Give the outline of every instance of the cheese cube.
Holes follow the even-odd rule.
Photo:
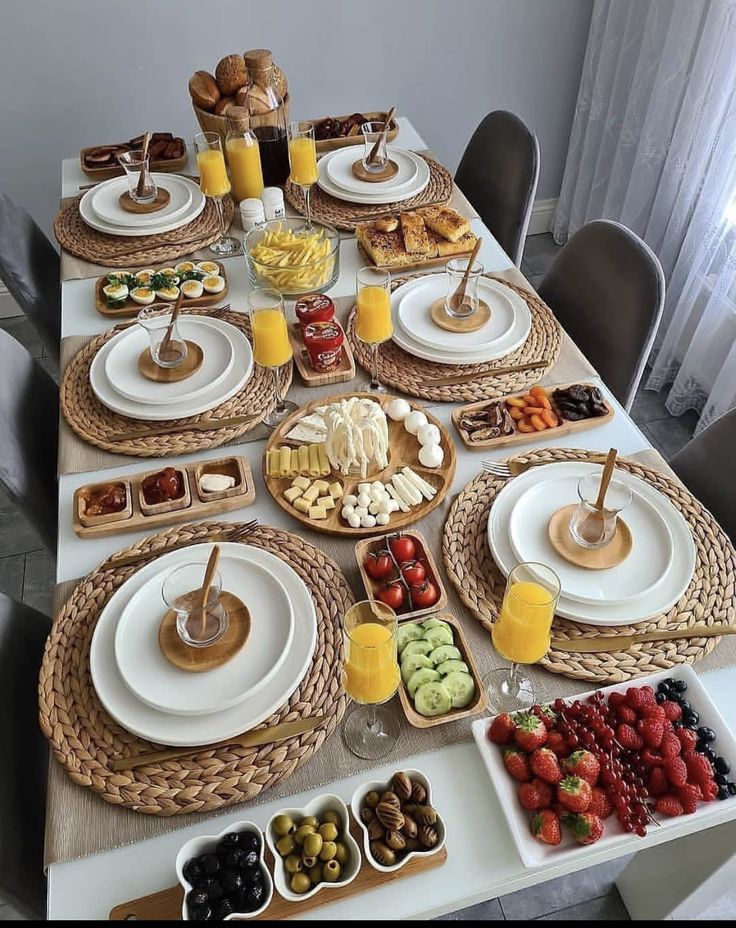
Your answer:
[[[335,482],[329,485],[328,489],[330,496],[334,499],[340,499],[343,495],[343,487],[339,482]]]
[[[311,507],[310,501],[306,500],[303,496],[296,499],[293,504],[295,508],[299,511],[304,513],[308,513]]]
[[[308,516],[312,520],[321,520],[326,519],[327,515],[327,511],[324,507],[320,506],[313,506],[309,508]]]
[[[318,488],[320,493],[324,493],[328,490],[329,486],[328,482],[321,479],[319,479],[314,481],[313,485]]]
[[[319,489],[313,484],[305,490],[302,497],[310,503],[314,503],[319,495]]]
[[[292,503],[303,494],[301,488],[293,486],[284,491],[284,496],[288,502]]]
[[[308,477],[304,476],[297,476],[292,482],[292,487],[298,488],[302,491],[306,490],[310,485],[310,481]]]
[[[330,496],[325,496],[317,499],[315,505],[324,508],[328,510],[335,508],[335,503],[334,499]]]

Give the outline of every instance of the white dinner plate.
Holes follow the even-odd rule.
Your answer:
[[[168,383],[155,383],[141,374],[138,367],[138,358],[150,345],[148,334],[139,326],[134,326],[124,331],[123,336],[106,355],[104,371],[110,384],[123,398],[148,405],[164,405],[192,400],[217,387],[232,369],[235,355],[234,348],[228,330],[210,323],[220,322],[212,317],[180,316],[178,323],[178,328],[183,338],[196,343],[202,349],[203,359],[201,367],[184,381]]]
[[[356,146],[338,149],[322,158],[327,178],[337,187],[347,192],[371,195],[381,194],[389,192],[393,193],[416,184],[424,172],[429,173],[429,169],[425,161],[411,152],[398,149],[388,149],[388,157],[398,165],[398,173],[388,180],[377,182],[362,181],[353,174],[352,167],[356,160],[361,160],[363,151],[359,149],[360,153],[356,152]]]
[[[191,560],[210,556],[211,545],[202,544],[171,552],[142,567],[114,593],[99,617],[90,647],[90,671],[93,684],[104,708],[121,726],[139,737],[165,745],[186,747],[212,743],[234,737],[260,723],[286,702],[302,681],[313,657],[317,632],[316,615],[311,595],[303,582],[289,565],[274,555],[259,548],[249,547],[249,559],[269,570],[282,583],[288,594],[294,613],[294,636],[285,661],[267,686],[257,689],[248,699],[224,711],[202,716],[178,716],[156,710],[137,699],[125,684],[115,663],[114,644],[116,625],[125,606],[141,586],[164,567],[172,569]],[[223,542],[220,546],[223,556],[236,555],[243,545]]]
[[[171,221],[185,213],[192,204],[195,192],[201,194],[198,186],[185,178],[179,178],[175,175],[153,174],[154,182],[168,191],[170,198],[168,203],[162,208],[153,213],[131,213],[120,206],[119,199],[122,194],[128,191],[129,185],[126,177],[118,177],[102,183],[90,190],[90,204],[94,213],[104,222],[125,227],[136,228],[154,227]]]
[[[400,188],[386,189],[382,191],[366,192],[344,189],[333,182],[326,171],[329,162],[326,163],[323,157],[318,163],[319,174],[318,185],[326,192],[340,200],[367,205],[377,205],[403,201],[419,194],[429,184],[430,174],[429,167],[422,161],[425,170],[418,168],[417,176],[410,182]],[[374,186],[366,183],[365,188]]]
[[[90,194],[94,194],[95,188],[87,192],[80,201],[79,206],[80,215],[85,223],[98,231],[108,234],[122,236],[145,236],[154,235],[174,230],[190,222],[198,216],[204,208],[206,199],[197,186],[191,183],[192,188],[196,188],[196,192],[192,189],[192,201],[184,212],[172,219],[147,226],[131,225],[126,226],[101,219],[92,208]],[[167,178],[173,175],[162,175]]]
[[[127,330],[121,332],[99,350],[90,367],[90,385],[98,400],[112,410],[128,418],[155,421],[186,418],[200,414],[220,405],[240,390],[251,376],[253,369],[253,354],[249,341],[239,329],[222,320],[211,318],[211,323],[219,327],[226,327],[234,348],[234,364],[220,383],[191,400],[183,401],[175,400],[167,404],[158,406],[134,401],[121,396],[110,382],[105,371],[107,356]]]
[[[465,333],[448,331],[439,327],[432,321],[431,308],[436,301],[446,297],[448,289],[448,279],[446,274],[432,274],[423,278],[421,286],[410,289],[400,298],[397,309],[399,323],[405,334],[417,342],[440,351],[460,354],[494,348],[507,341],[516,321],[516,308],[502,287],[489,280],[486,287],[482,280],[479,284],[479,297],[489,305],[491,312],[489,321],[477,331]]]
[[[250,549],[241,545],[237,555],[221,555],[217,568],[222,580],[222,589],[238,597],[249,609],[251,626],[245,646],[225,664],[205,673],[193,673],[177,668],[166,659],[159,646],[158,637],[159,626],[167,610],[162,593],[163,585],[172,568],[163,567],[132,596],[118,620],[114,648],[117,665],[124,682],[141,701],[161,711],[178,715],[204,715],[230,708],[250,696],[256,688],[266,686],[282,665],[294,635],[294,618],[289,598],[281,582],[266,568],[250,559]],[[193,557],[191,563],[200,564],[201,570],[194,569],[191,580],[193,590],[204,575],[207,560]]]
[[[621,470],[616,470],[616,477],[627,483],[661,513],[671,532],[674,550],[672,565],[663,582],[652,591],[625,605],[583,604],[561,595],[557,611],[558,615],[586,625],[621,626],[643,621],[668,610],[683,594],[691,581],[695,567],[696,549],[690,530],[682,515],[667,498],[651,485]],[[514,506],[524,491],[524,485],[517,482],[522,478],[514,478],[501,490],[490,509],[487,535],[490,548],[495,561],[506,577],[519,562],[511,545],[508,532],[510,519]],[[566,461],[536,467],[534,471],[546,471],[549,478],[564,473],[572,473],[580,477],[590,473],[600,473],[600,466],[580,461]]]
[[[615,567],[603,570],[590,570],[574,565],[559,555],[549,540],[548,525],[551,517],[560,508],[579,501],[577,490],[579,478],[570,473],[555,477],[537,473],[541,468],[533,468],[518,478],[518,489],[524,488],[511,513],[508,529],[512,549],[520,562],[543,563],[555,571],[560,579],[561,588],[567,598],[583,603],[623,605],[655,589],[664,579],[671,567],[674,555],[672,535],[665,519],[653,504],[633,488],[631,503],[622,516],[630,530],[633,543],[632,550],[624,561]]]
[[[508,297],[514,307],[515,317],[514,325],[508,335],[490,348],[464,352],[460,355],[421,344],[403,330],[398,315],[398,306],[403,296],[415,288],[423,286],[428,277],[436,276],[442,278],[443,275],[428,275],[410,281],[397,288],[391,296],[392,317],[394,326],[393,341],[406,351],[414,356],[446,365],[459,365],[485,362],[504,357],[517,349],[527,340],[531,327],[531,315],[528,305],[518,294],[487,278],[483,278],[479,286],[479,291],[484,299],[490,293],[503,295]]]

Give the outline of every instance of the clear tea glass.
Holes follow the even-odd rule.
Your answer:
[[[578,486],[579,504],[570,517],[569,530],[574,541],[585,549],[597,549],[609,544],[615,535],[618,515],[631,504],[632,492],[628,485],[617,479],[612,479],[607,490],[603,510],[598,510],[595,504],[598,496],[601,481],[600,474],[592,473],[580,479]]]
[[[150,171],[150,158],[148,154],[144,159],[142,150],[135,150],[118,154],[118,160],[125,172],[128,183],[130,197],[134,202],[143,204],[150,203],[156,198],[157,188]],[[143,174],[143,180],[139,190],[140,179]]]
[[[138,324],[145,330],[149,338],[149,350],[154,363],[161,367],[170,369],[178,367],[186,360],[188,351],[187,345],[178,328],[178,319],[173,326],[167,343],[166,334],[170,324],[173,313],[173,305],[161,303],[144,307],[138,314],[137,319]]]
[[[469,275],[462,302],[458,306],[455,295],[461,283],[468,266],[468,260],[463,257],[449,260],[446,266],[446,271],[448,279],[448,288],[445,300],[445,309],[450,316],[457,318],[466,318],[475,314],[479,306],[479,298],[478,291],[480,278],[484,270],[483,265],[479,262],[474,262]]]
[[[162,597],[167,607],[175,612],[177,632],[183,642],[192,647],[201,648],[209,646],[221,639],[227,630],[229,623],[227,611],[220,601],[222,589],[222,580],[219,572],[215,571],[204,609],[201,600],[201,588],[195,585],[198,579],[204,580],[206,563],[189,563],[181,566],[172,571],[165,580],[162,589]]]
[[[386,138],[382,139],[375,157],[373,161],[368,160],[376,142],[381,138],[384,128],[384,122],[366,122],[361,125],[364,141],[364,154],[362,160],[363,166],[368,173],[380,173],[386,168],[389,159],[388,156]]]

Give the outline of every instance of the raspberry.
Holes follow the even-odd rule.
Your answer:
[[[682,753],[689,751],[694,751],[697,740],[696,733],[690,729],[681,728],[676,730],[675,734],[682,746]]]
[[[700,784],[709,782],[713,780],[713,771],[710,763],[704,755],[695,752],[691,752],[685,755],[684,760],[686,766],[688,779],[696,783]]]
[[[640,712],[646,706],[651,706],[656,705],[656,698],[652,689],[645,686],[643,687],[634,687],[627,689],[625,697],[625,704],[635,711]]]
[[[662,742],[664,730],[661,720],[654,718],[646,718],[637,722],[636,731],[643,740],[646,745],[652,748],[658,748]],[[678,743],[678,755],[679,753],[679,741]]]
[[[620,724],[616,730],[616,738],[623,749],[638,751],[643,747],[644,743],[642,739],[634,729],[629,724]]]
[[[703,802],[709,802],[714,800],[718,793],[718,787],[714,780],[700,784]]]
[[[627,705],[622,705],[617,709],[616,716],[619,723],[630,725],[635,725],[638,719],[637,713]]]
[[[683,806],[679,799],[675,796],[671,794],[667,794],[657,799],[655,806],[655,811],[660,814],[672,817],[682,815],[684,811]]]
[[[645,747],[641,753],[640,758],[646,769],[650,770],[654,767],[662,766],[661,765],[664,759],[660,753]]]
[[[679,757],[673,757],[671,758],[666,758],[663,765],[664,770],[671,784],[676,787],[685,785],[688,779],[688,769],[684,760]]]
[[[657,719],[663,721],[667,718],[664,708],[661,705],[657,704],[653,706],[645,706],[642,711],[641,714],[644,719]]]
[[[669,782],[665,773],[662,767],[655,767],[649,772],[648,783],[648,788],[650,795],[656,799],[668,792],[669,788]]]
[[[665,759],[670,758],[679,757],[682,749],[681,743],[674,733],[667,732],[669,733],[664,734],[661,742],[660,751]]]
[[[619,692],[615,692],[610,693],[608,699],[608,704],[610,708],[614,709],[618,709],[624,702],[624,694]]]
[[[593,787],[591,804],[588,810],[602,819],[608,818],[614,812],[614,807],[607,795],[604,791],[598,787]]]
[[[661,705],[665,712],[667,719],[674,722],[679,720],[682,715],[682,709],[679,704],[671,701],[667,701],[661,704]]]

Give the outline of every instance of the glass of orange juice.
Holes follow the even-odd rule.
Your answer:
[[[256,364],[272,371],[275,402],[274,406],[263,420],[267,426],[276,427],[297,408],[296,404],[281,397],[279,391],[278,375],[280,367],[292,359],[293,353],[289,336],[282,295],[276,289],[256,288],[247,295]]]
[[[264,188],[264,184],[258,139],[252,131],[230,128],[226,136],[225,145],[232,186],[232,195],[237,202],[249,198],[259,198]]]
[[[399,731],[396,717],[386,707],[380,708],[394,696],[400,684],[400,672],[397,654],[397,616],[391,608],[380,601],[360,601],[349,608],[343,621],[345,655],[343,669],[343,684],[347,693],[360,707],[354,710],[346,721],[343,734],[346,745],[357,756],[367,759],[382,758],[392,750],[398,738]]]
[[[314,125],[310,122],[293,122],[288,125],[288,143],[290,167],[290,181],[294,184],[301,187],[305,198],[305,212],[307,229],[312,230],[310,198],[311,187],[319,178],[315,138]]]
[[[393,326],[390,299],[390,290],[391,278],[389,272],[380,268],[364,267],[359,270],[356,276],[356,303],[355,334],[360,341],[371,346],[372,353],[370,382],[363,388],[372,392],[383,393],[387,390],[378,380],[378,352],[380,344],[390,339],[393,334]]]
[[[231,186],[226,167],[221,138],[217,132],[202,132],[195,135],[194,142],[200,179],[200,187],[204,195],[213,199],[217,211],[221,234],[219,239],[210,245],[210,251],[221,257],[231,256],[239,253],[241,249],[240,243],[234,238],[226,235],[227,230],[223,210],[223,198],[231,192]]]
[[[510,663],[510,667],[491,671],[486,678],[492,712],[510,712],[529,707],[535,702],[532,681],[522,671],[522,666],[534,664],[544,657],[550,646],[551,627],[560,594],[560,582],[556,573],[545,564],[521,563],[510,572],[499,616],[492,627],[491,636],[495,650]]]

